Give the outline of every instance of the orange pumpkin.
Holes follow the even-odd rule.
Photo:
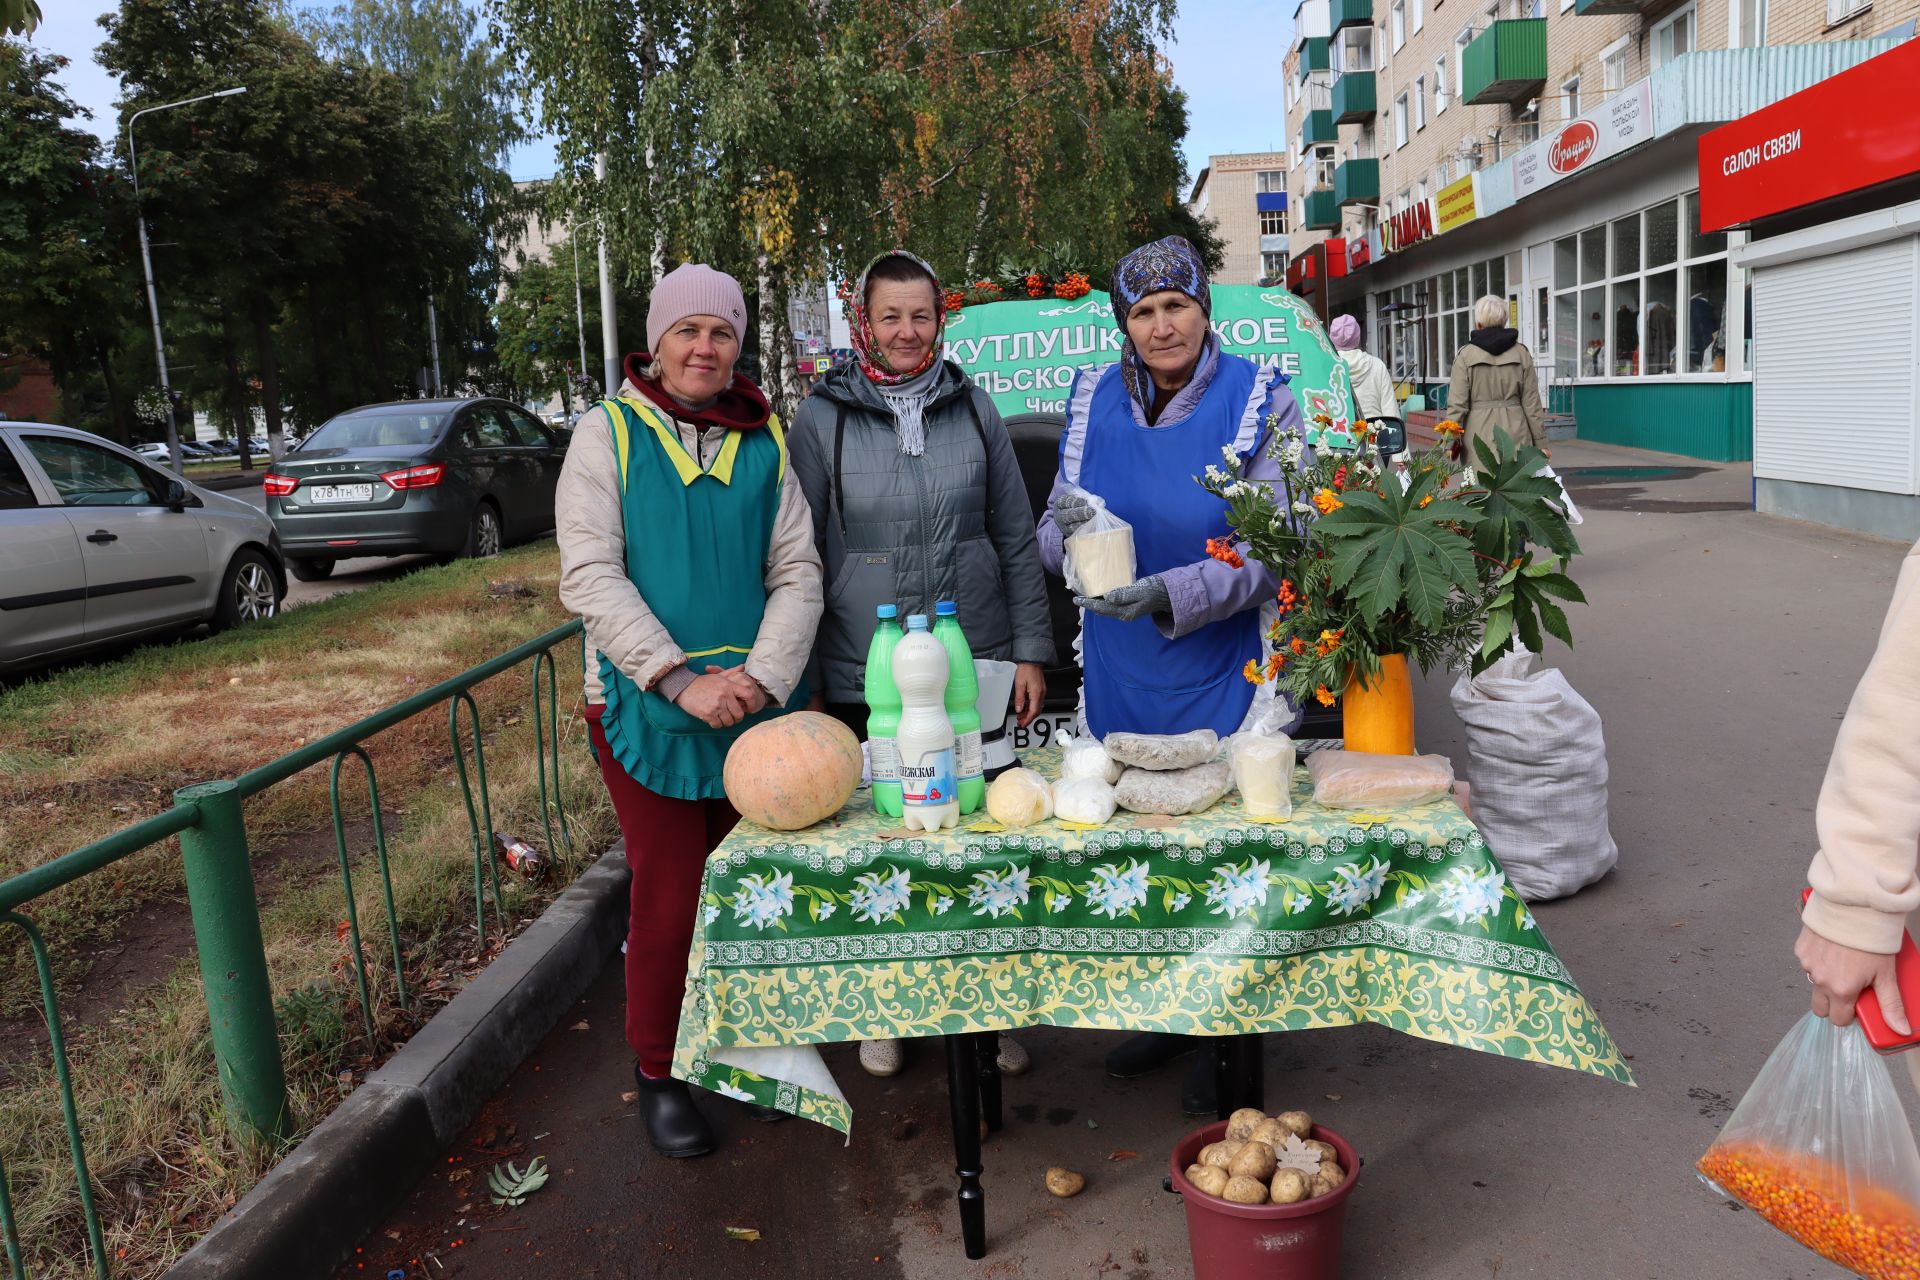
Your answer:
[[[860,781],[863,761],[860,745],[852,731],[831,716],[813,712],[796,712],[757,725],[743,733],[731,746],[724,765],[723,782],[727,798],[746,820],[773,830],[788,831],[803,829],[831,816],[847,803]]]

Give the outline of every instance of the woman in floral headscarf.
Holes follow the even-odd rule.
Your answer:
[[[934,615],[936,602],[953,601],[975,658],[1018,663],[1012,706],[1022,725],[1033,720],[1045,696],[1044,665],[1054,658],[1049,610],[1031,510],[1009,435],[990,398],[941,355],[945,308],[938,277],[924,261],[898,249],[874,260],[855,287],[851,330],[858,360],[829,371],[800,406],[790,432],[793,466],[812,511],[816,543],[825,567],[827,603],[809,671],[811,685],[829,711],[865,737],[864,667],[879,605],[896,605],[900,616]],[[863,1042],[861,1064],[875,1075],[892,1075],[902,1064],[899,1041]],[[1025,1069],[1026,1054],[1003,1036],[999,1062],[1011,1074]]]

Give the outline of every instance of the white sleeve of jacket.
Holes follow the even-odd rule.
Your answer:
[[[823,610],[822,566],[816,544],[813,516],[793,466],[789,465],[784,475],[774,529],[768,550],[765,583],[767,597],[761,625],[745,668],[779,705],[788,701],[807,665]]]
[[[560,603],[584,620],[589,647],[604,655],[641,689],[651,688],[663,675],[686,662],[685,655],[647,604],[627,573],[617,457],[605,411],[597,408],[580,418],[569,445],[556,492],[556,540],[561,554]],[[587,683],[590,698],[598,689],[598,680],[589,669]]]

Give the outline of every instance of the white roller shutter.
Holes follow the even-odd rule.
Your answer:
[[[1754,270],[1754,475],[1759,478],[1821,483],[1900,494],[1920,493],[1916,483],[1916,288],[1920,286],[1920,239],[1910,237]]]

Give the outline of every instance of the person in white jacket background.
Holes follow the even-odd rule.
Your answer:
[[[1363,419],[1382,417],[1397,418],[1401,416],[1391,377],[1383,361],[1361,348],[1361,329],[1355,317],[1343,315],[1335,318],[1330,328],[1330,337],[1335,348],[1347,365],[1354,393],[1357,413]]]

